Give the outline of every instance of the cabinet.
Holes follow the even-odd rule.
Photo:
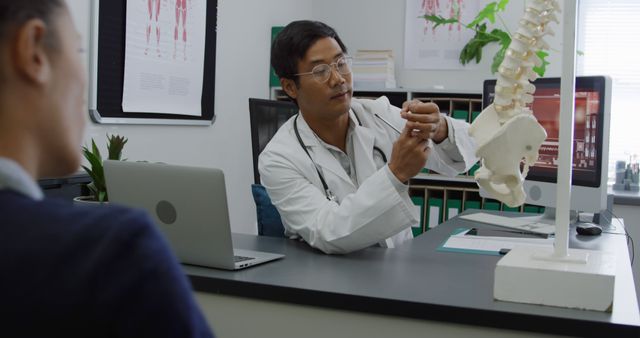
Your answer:
[[[515,208],[510,208],[496,200],[481,197],[473,176],[480,164],[476,164],[469,171],[452,178],[424,169],[409,182],[410,187],[409,193],[414,203],[421,213],[421,226],[413,229],[414,237],[425,232],[461,212],[468,209],[479,209],[537,213],[542,213],[545,209],[532,205],[526,205]],[[433,90],[405,89],[356,90],[354,92],[354,97],[375,99],[381,96],[387,96],[391,104],[400,107],[406,101],[415,99],[425,102],[432,102],[438,105],[440,112],[457,119],[465,120],[470,123],[479,115],[482,109],[482,94],[470,92],[449,92]],[[280,87],[272,87],[271,92],[271,99],[280,100],[289,100]]]
[[[78,172],[70,176],[53,178],[42,178],[37,181],[39,185],[46,197],[61,198],[71,201],[74,197],[90,195],[90,193],[86,187],[87,184],[91,183],[91,178],[86,172]]]

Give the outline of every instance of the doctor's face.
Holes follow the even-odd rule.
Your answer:
[[[289,94],[296,99],[299,107],[305,118],[316,120],[333,120],[347,114],[350,108],[352,93],[352,77],[350,72],[343,74],[338,70],[346,56],[336,40],[327,36],[318,40],[309,48],[304,57],[298,63],[298,73],[308,73],[313,72],[315,67],[325,64],[330,66],[330,75],[323,83],[318,76],[310,74],[299,75],[299,83],[296,87],[291,80]]]

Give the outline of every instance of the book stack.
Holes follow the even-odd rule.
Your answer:
[[[358,50],[353,60],[353,75],[354,87],[360,90],[367,89],[396,88],[395,70],[392,50]]]

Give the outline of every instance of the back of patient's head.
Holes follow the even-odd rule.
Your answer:
[[[52,21],[56,11],[64,8],[64,4],[63,0],[0,0],[0,43],[3,47],[3,50],[7,50],[6,45],[16,32],[19,27],[31,19],[40,19],[50,28],[54,27]],[[55,48],[57,42],[54,34],[49,34],[46,36],[48,47]],[[4,74],[0,73],[0,82],[4,79]],[[4,53],[1,57],[5,58]],[[54,33],[52,30],[50,33]]]
[[[79,36],[74,26],[64,0],[0,0],[0,157],[8,158],[18,163],[34,178],[69,174],[78,169],[80,161],[80,146],[84,132],[84,93],[86,89],[85,75],[80,56]]]
[[[275,72],[279,78],[292,79],[299,85],[298,77],[293,74],[298,74],[298,62],[303,59],[306,53],[313,45],[318,40],[329,37],[335,39],[345,54],[348,50],[334,29],[322,22],[316,21],[301,20],[292,22],[285,27],[277,36],[272,43],[271,54],[271,63]]]

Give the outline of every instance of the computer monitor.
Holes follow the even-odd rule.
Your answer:
[[[256,185],[260,183],[258,168],[258,158],[260,154],[277,131],[290,117],[298,113],[298,108],[293,102],[285,101],[278,101],[253,98],[249,98],[249,106],[252,144],[254,179]]]
[[[603,76],[576,77],[575,114],[573,145],[573,165],[571,195],[571,210],[597,213],[607,209],[607,185],[610,111],[611,101],[611,79]],[[526,203],[544,206],[548,209],[556,206],[556,194],[560,101],[560,78],[540,78],[533,83],[536,87],[533,102],[530,106],[535,116],[547,133],[547,138],[540,147],[538,160],[530,168],[524,184],[525,191],[527,195]],[[487,106],[494,100],[496,80],[485,80],[483,91],[483,107]]]

